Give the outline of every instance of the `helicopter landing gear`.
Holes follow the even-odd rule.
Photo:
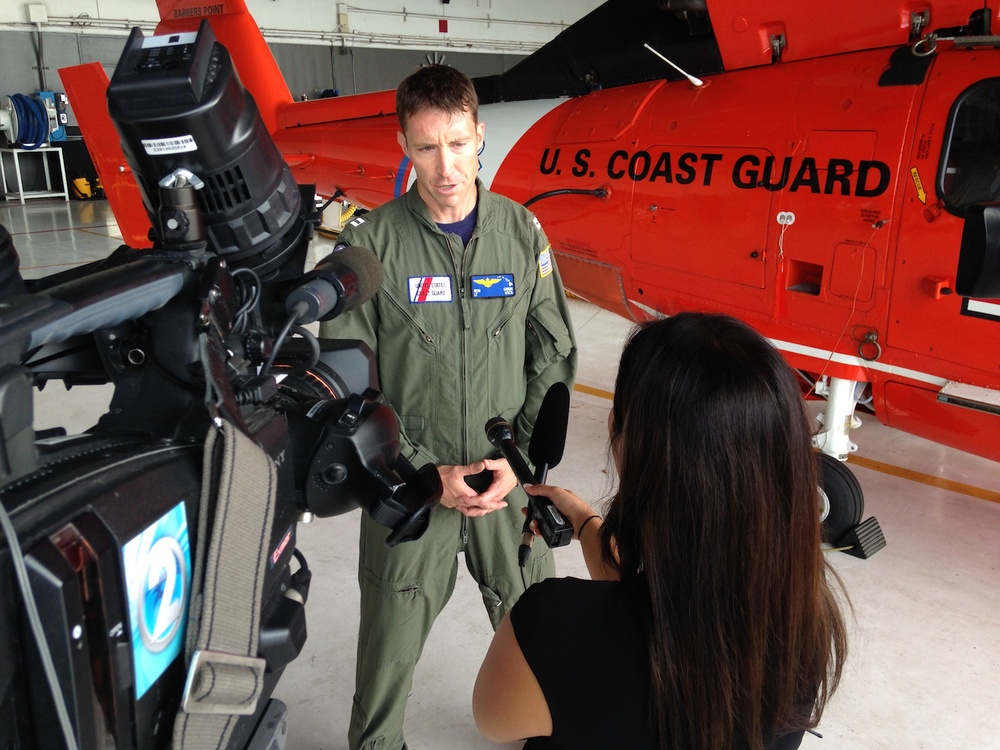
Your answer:
[[[849,431],[862,424],[853,412],[867,384],[845,379],[822,377],[814,386],[815,392],[827,398],[827,411],[817,417],[824,429],[813,438],[814,447],[819,449],[820,473],[819,501],[820,505],[821,540],[849,554],[866,559],[885,545],[885,540],[875,516],[861,522],[864,511],[864,498],[860,483],[845,463],[848,455],[858,449],[849,437]]]
[[[859,558],[866,559],[886,545],[885,538],[876,518],[872,516],[862,522],[864,507],[863,493],[856,477],[844,463],[825,453],[819,454],[821,480],[819,489],[821,532],[821,541],[831,544],[833,548]]]
[[[863,493],[857,478],[844,463],[824,453],[819,453],[821,482],[819,490],[821,507],[820,517],[822,541],[833,544],[843,537],[849,530],[860,523],[864,509]]]

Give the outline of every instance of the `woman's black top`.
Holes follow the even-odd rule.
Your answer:
[[[649,725],[649,692],[648,655],[633,604],[624,586],[618,582],[581,580],[573,578],[553,578],[534,584],[523,594],[511,612],[511,621],[519,645],[545,696],[553,720],[553,736],[528,739],[524,750],[639,750],[656,747]],[[802,731],[785,736],[770,746],[770,750],[793,750],[800,746]]]

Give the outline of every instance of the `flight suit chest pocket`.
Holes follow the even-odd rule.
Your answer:
[[[479,371],[472,373],[475,382],[486,382],[490,415],[502,414],[509,417],[517,412],[524,397],[524,364],[527,359],[524,312],[515,317],[515,305],[508,305],[484,328],[486,336],[486,358],[478,363],[474,362],[470,365]]]
[[[379,332],[380,348],[385,348],[385,342],[392,342],[391,350],[400,354],[411,353],[414,348],[418,347],[431,356],[437,357],[440,350],[440,338],[432,327],[416,309],[409,309],[394,298],[389,296],[391,304],[387,305],[385,318]]]
[[[443,371],[447,362],[443,354],[443,343],[437,330],[428,325],[424,317],[409,310],[402,304],[394,300],[390,304],[384,305],[378,331],[379,345],[379,370],[383,393],[396,411],[403,431],[409,438],[419,441],[420,432],[429,428],[435,405],[435,395],[444,392],[448,379]]]

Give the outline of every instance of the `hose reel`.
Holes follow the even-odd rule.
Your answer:
[[[14,94],[10,96],[0,96],[0,130],[11,145],[27,150],[38,148],[48,142],[51,133],[56,132],[62,125],[60,112],[58,111],[54,100],[40,96],[30,97],[23,94]]]

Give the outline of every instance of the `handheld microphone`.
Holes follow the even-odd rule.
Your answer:
[[[518,481],[521,485],[534,483],[534,477],[517,448],[513,438],[513,430],[510,424],[500,416],[492,417],[486,424],[485,428],[487,437],[494,446],[498,447],[512,468]],[[518,563],[520,567],[524,567],[529,556],[534,536],[530,528],[530,523],[533,517],[533,497],[529,493],[528,510],[522,531],[522,541],[518,551]]]
[[[568,421],[568,390],[562,382],[551,386],[543,401],[529,448],[529,454],[538,467],[538,475],[533,475],[517,448],[513,436],[513,430],[509,423],[500,416],[490,419],[485,427],[487,437],[494,446],[498,447],[511,466],[519,482],[523,485],[543,481],[548,469],[557,464],[561,459],[565,441],[566,425]],[[533,536],[530,530],[531,519],[537,521],[541,535],[550,547],[564,546],[571,541],[573,533],[572,527],[548,498],[529,495],[528,514],[525,522],[524,535],[519,552],[519,564],[523,567],[529,554]]]
[[[490,419],[486,424],[485,428],[487,437],[492,444],[500,450],[511,466],[518,480],[522,485],[535,483],[534,476],[516,446],[513,436],[513,428],[503,417],[497,416]]]
[[[289,294],[286,300],[286,309],[289,314],[298,314],[297,324],[302,325],[319,320],[327,320],[354,309],[373,297],[381,284],[384,272],[381,262],[372,251],[362,247],[337,244],[331,253],[317,263],[314,269],[303,276],[303,282]]]

